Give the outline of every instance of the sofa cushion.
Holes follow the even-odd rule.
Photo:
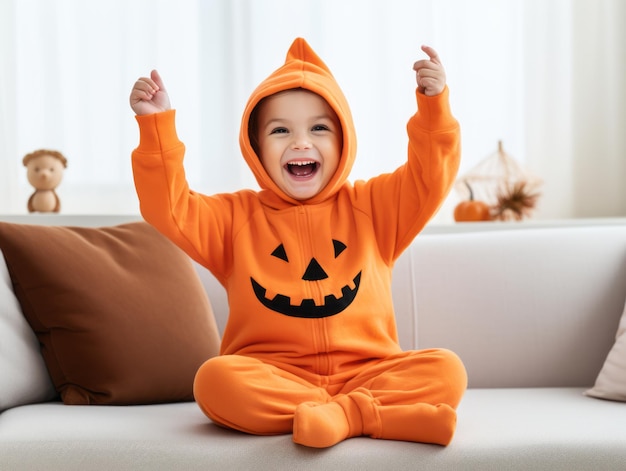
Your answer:
[[[209,300],[188,257],[147,223],[137,222],[110,227],[87,228],[0,223],[0,249],[4,254],[15,293],[25,316],[41,344],[43,357],[55,387],[66,404],[137,404],[192,400],[193,377],[201,363],[218,352],[219,339]]]
[[[615,330],[623,309],[626,283],[626,225],[563,227],[529,227],[504,224],[501,229],[462,233],[418,236],[410,248],[411,266],[407,272],[406,297],[412,296],[414,305],[396,303],[396,312],[401,313],[399,323],[400,335],[413,335],[415,348],[448,348],[458,354],[466,366],[470,387],[547,387],[576,386],[588,389],[594,382],[615,339]],[[413,309],[413,316],[404,314],[407,309]],[[394,267],[394,283],[399,279]]]
[[[500,389],[469,389],[459,405],[457,430],[449,447],[435,445],[360,437],[347,440],[330,448],[321,450],[295,445],[291,435],[256,436],[225,429],[212,424],[194,403],[163,404],[135,407],[98,406],[78,408],[52,403],[31,405],[10,410],[0,416],[0,462],[7,470],[114,470],[143,471],[166,470],[248,470],[365,471],[369,470],[486,471],[528,471],[623,470],[626,459],[626,407],[621,403],[593,400],[582,395],[583,388],[504,388]]]
[[[30,403],[42,402],[54,399],[57,395],[40,352],[38,340],[24,318],[18,301],[14,295],[9,274],[1,250],[0,253],[0,385],[0,412],[9,408]]]
[[[587,396],[619,401],[626,401],[626,305],[618,327],[616,336],[616,340],[606,359],[593,387],[585,392]]]

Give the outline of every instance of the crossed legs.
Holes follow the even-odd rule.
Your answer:
[[[377,438],[412,441],[447,445],[452,438],[456,424],[456,409],[466,388],[467,379],[465,369],[456,355],[448,350],[434,349],[405,352],[364,366],[344,382],[326,384],[326,379],[308,374],[295,374],[252,358],[234,355],[217,357],[209,360],[199,369],[194,385],[194,392],[197,402],[206,415],[218,424],[249,433],[262,435],[292,433],[296,443],[319,448],[331,446],[347,438],[364,435]]]

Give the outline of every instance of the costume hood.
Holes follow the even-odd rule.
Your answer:
[[[326,65],[317,55],[303,38],[297,38],[289,48],[284,65],[276,70],[256,88],[249,99],[242,118],[240,133],[240,146],[244,157],[262,190],[268,190],[276,195],[284,202],[295,204],[303,203],[283,193],[269,176],[263,167],[251,144],[249,136],[249,120],[254,109],[263,98],[285,90],[301,88],[314,92],[324,98],[336,113],[341,124],[343,136],[343,146],[338,167],[333,177],[322,191],[314,197],[303,202],[310,204],[321,202],[334,194],[346,181],[353,165],[356,153],[356,137],[352,117],[346,98]],[[264,195],[273,200],[269,195]]]

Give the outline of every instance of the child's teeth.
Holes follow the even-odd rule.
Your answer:
[[[292,162],[288,164],[289,169],[291,173],[297,176],[304,176],[312,174],[315,170],[316,165],[314,161],[310,161],[306,162],[302,161]]]

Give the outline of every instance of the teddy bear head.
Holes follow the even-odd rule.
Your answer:
[[[60,152],[51,150],[41,149],[26,155],[23,159],[23,163],[27,170],[27,177],[30,184],[37,190],[53,190],[60,184],[64,170],[67,166],[67,160]]]

